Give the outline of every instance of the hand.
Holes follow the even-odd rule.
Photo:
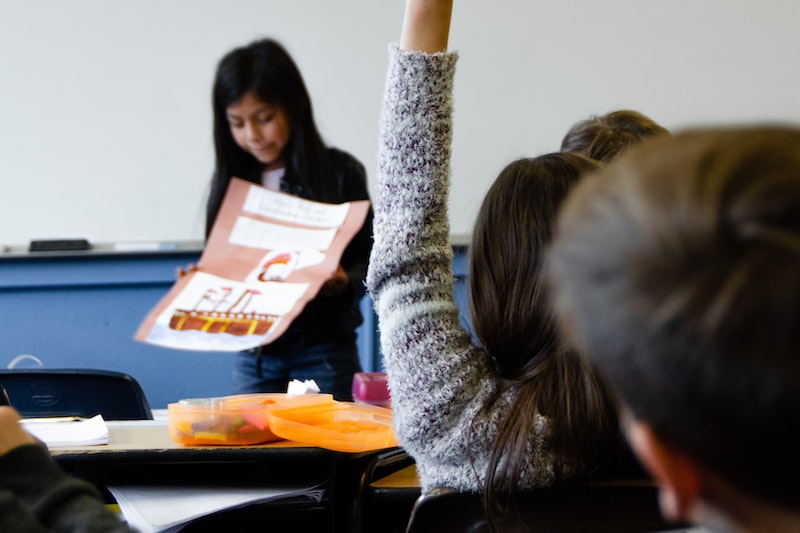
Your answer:
[[[320,296],[331,296],[339,294],[344,291],[349,283],[349,277],[340,264],[332,277],[325,281],[319,292]]]
[[[197,271],[198,268],[196,264],[192,263],[184,267],[176,267],[176,277],[179,279],[193,272]]]
[[[17,411],[11,407],[7,406],[0,406],[0,456],[20,446],[28,444],[41,444],[41,442],[32,435],[23,429],[19,423],[20,417]]]

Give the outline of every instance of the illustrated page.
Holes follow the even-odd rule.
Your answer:
[[[273,191],[233,177],[196,270],[179,278],[168,293],[147,316],[134,336],[135,340],[170,348],[201,351],[241,351],[272,342],[280,336],[337,269],[345,248],[363,225],[370,206],[367,200],[337,204],[324,204]]]

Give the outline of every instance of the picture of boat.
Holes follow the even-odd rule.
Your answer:
[[[178,331],[194,330],[209,333],[225,333],[238,336],[253,335],[265,335],[280,317],[276,315],[255,312],[247,309],[254,296],[261,293],[252,289],[245,289],[231,305],[225,305],[230,301],[233,290],[228,287],[218,289],[209,288],[191,310],[176,308],[173,312],[169,322],[169,328]]]

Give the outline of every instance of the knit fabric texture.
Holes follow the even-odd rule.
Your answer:
[[[496,439],[498,422],[508,409],[510,397],[502,397],[489,414],[481,414],[481,409],[500,382],[490,369],[486,353],[472,342],[470,334],[461,326],[455,301],[447,205],[452,129],[453,85],[457,54],[401,51],[392,44],[380,124],[377,195],[375,201],[374,241],[366,283],[378,314],[382,354],[389,379],[395,430],[400,444],[415,458],[423,492],[443,486],[465,491],[481,491],[490,454]],[[547,448],[548,423],[539,415],[530,443],[525,466],[520,474],[522,488],[549,485],[568,468],[563,464],[556,464]]]

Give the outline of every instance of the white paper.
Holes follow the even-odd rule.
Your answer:
[[[165,347],[201,351],[241,351],[252,347],[255,339],[265,339],[280,322],[282,316],[286,314],[307,289],[308,285],[301,283],[261,282],[256,290],[250,284],[223,278],[202,272],[195,272],[191,280],[180,294],[158,315],[149,335],[148,342]],[[172,325],[175,321],[177,312],[188,318],[194,312],[200,314],[207,313],[213,314],[237,313],[245,317],[249,316],[262,318],[271,325],[264,332],[238,336],[223,336],[216,333],[201,330],[176,332]]]
[[[27,431],[35,436],[49,447],[59,447],[107,444],[109,439],[108,429],[104,420],[100,414],[88,419],[73,417],[41,418],[22,419],[20,423]]]
[[[320,393],[321,391],[318,385],[313,379],[301,381],[297,379],[292,379],[287,386],[287,394],[292,395],[300,395]]]
[[[327,204],[307,201],[301,198],[275,192],[265,188],[251,187],[248,191],[242,211],[291,223],[301,223],[308,226],[334,228],[342,225],[347,215],[349,208],[349,204]]]
[[[130,526],[138,529],[143,533],[172,533],[178,531],[193,521],[221,511],[238,508],[253,504],[262,503],[301,496],[320,502],[326,490],[320,485],[289,485],[264,487],[238,486],[165,486],[115,485],[107,487],[116,500],[122,513]]]
[[[285,226],[257,220],[243,216],[237,218],[229,238],[230,243],[246,247],[267,250],[289,250],[306,248],[323,251],[329,248],[336,234],[336,229],[311,229]]]

